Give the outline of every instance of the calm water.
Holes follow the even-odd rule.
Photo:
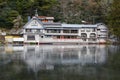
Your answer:
[[[119,46],[109,45],[39,45],[41,46],[33,45],[26,45],[24,46],[1,46],[0,49],[0,80],[120,80],[120,48]]]

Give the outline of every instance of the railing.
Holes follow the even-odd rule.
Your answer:
[[[78,33],[44,33],[47,35],[78,35]]]
[[[35,31],[37,32],[26,32],[23,34],[43,34],[45,33],[41,32]]]

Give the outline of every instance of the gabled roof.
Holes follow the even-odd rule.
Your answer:
[[[50,27],[62,27],[61,24],[62,23],[58,23],[52,22],[54,23],[48,22],[44,23],[43,22],[44,27],[47,27],[45,28]]]
[[[30,28],[35,29],[44,28],[43,25],[43,23],[36,17],[34,17],[24,25],[23,28]],[[35,21],[34,20],[38,22],[38,25],[41,25],[41,27],[37,26],[32,25],[34,26],[28,26],[33,22],[31,21]]]
[[[26,25],[22,27],[24,28],[28,29],[26,28],[31,29],[38,29],[51,28],[96,28],[101,25],[105,26],[102,24],[67,24],[63,23],[65,24],[53,22],[45,22],[45,23],[40,21],[38,17],[33,17],[29,22],[25,24]],[[35,22],[35,26],[34,23],[34,22]],[[36,22],[34,21],[36,21],[38,22]],[[43,17],[44,17],[44,16],[43,15]]]
[[[95,24],[62,24],[62,27],[65,28],[96,28],[98,26]]]

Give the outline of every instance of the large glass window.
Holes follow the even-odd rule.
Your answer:
[[[27,38],[27,40],[35,40],[35,36],[33,35],[28,35]]]

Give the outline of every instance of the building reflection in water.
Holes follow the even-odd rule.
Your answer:
[[[15,58],[23,60],[28,66],[29,69],[31,69],[36,72],[37,71],[41,69],[50,69],[48,70],[54,69],[54,66],[57,65],[71,65],[78,64],[82,66],[86,65],[87,64],[101,64],[105,62],[106,61],[107,51],[107,47],[104,45],[39,45],[41,46],[35,45],[26,45],[24,46],[9,46],[5,47],[5,53],[8,53],[17,54],[17,58],[16,56]]]

